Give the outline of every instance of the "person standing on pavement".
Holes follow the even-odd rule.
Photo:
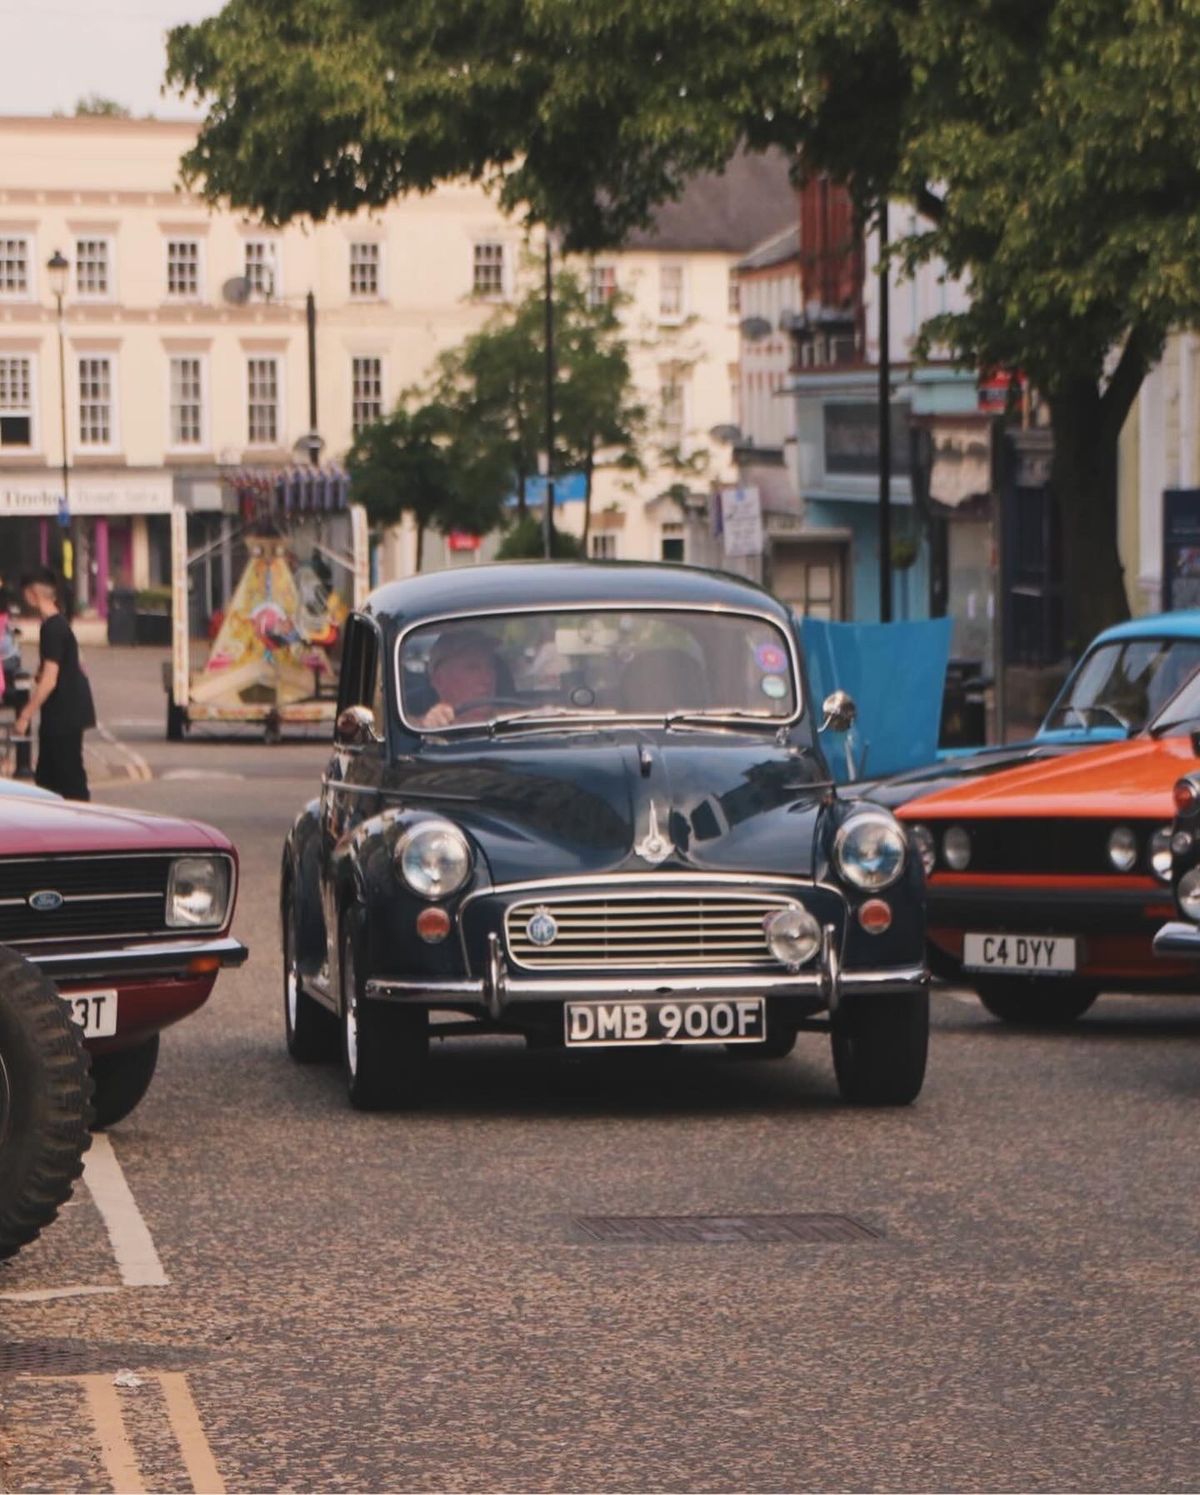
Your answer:
[[[97,724],[89,682],[81,667],[77,640],[59,605],[56,577],[47,567],[21,577],[21,589],[26,605],[41,618],[39,664],[33,694],[15,722],[18,736],[27,733],[35,713],[40,710],[39,744],[35,783],[73,800],[89,800],[90,796],[83,760],[83,732]]]

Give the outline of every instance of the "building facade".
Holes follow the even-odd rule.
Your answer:
[[[315,433],[323,462],[339,462],[358,428],[390,409],[402,391],[424,379],[439,354],[475,331],[535,273],[525,235],[478,187],[456,183],[353,219],[268,230],[231,212],[214,211],[178,187],[178,164],[196,132],[189,123],[93,118],[6,118],[0,126],[0,572],[47,560],[70,574],[78,606],[103,613],[112,587],[152,587],[168,580],[168,514],[174,505],[211,514],[216,528],[233,518],[232,474],[308,464]],[[731,472],[728,449],[709,430],[731,420],[737,387],[737,260],[752,241],[790,216],[784,163],[754,158],[696,183],[623,251],[575,266],[597,298],[622,290],[639,398],[654,414],[646,473],[633,481],[601,468],[593,500],[592,554],[684,559],[686,504],[664,494],[702,490]],[[399,530],[384,538],[376,574],[403,575],[414,563],[413,537]],[[460,561],[438,538],[426,544],[425,565]],[[558,522],[581,531],[583,506],[567,502]],[[59,317],[51,259],[67,260]]]

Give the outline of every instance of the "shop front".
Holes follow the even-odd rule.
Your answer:
[[[63,577],[73,612],[107,618],[111,592],[126,589],[138,591],[167,586],[170,581],[170,514],[172,506],[172,479],[163,472],[104,474],[71,473],[69,500],[64,501],[61,485],[46,475],[0,477],[0,577],[12,585],[23,571],[46,564]]]

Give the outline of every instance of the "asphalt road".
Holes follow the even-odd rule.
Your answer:
[[[130,1286],[92,1195],[82,1187],[57,1227],[0,1273],[0,1485],[14,1490],[148,1488],[388,1490],[1195,1489],[1200,1483],[1198,1228],[1200,1224],[1200,1000],[1106,998],[1069,1034],[1033,1036],[1003,1030],[962,993],[937,993],[931,1071],[920,1102],[904,1112],[855,1112],[838,1105],[825,1040],[809,1035],[791,1060],[753,1064],[705,1054],[584,1063],[498,1041],[450,1041],[436,1056],[434,1099],[420,1114],[365,1116],[348,1110],[337,1071],[292,1066],[282,1046],[274,882],[281,838],[294,811],[315,789],[324,754],[319,745],[162,741],[157,655],[91,655],[101,715],[124,745],[100,798],[211,819],[238,840],[244,865],[237,931],[254,952],[243,971],[225,974],[207,1008],[165,1037],[159,1073],[146,1102],[108,1138],[166,1281]],[[813,1213],[848,1215],[878,1234],[849,1242],[588,1244],[576,1216]],[[3,1352],[30,1345],[32,1370],[4,1375]],[[113,1385],[118,1368],[140,1384]]]

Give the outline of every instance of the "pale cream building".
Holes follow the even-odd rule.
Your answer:
[[[455,184],[354,219],[269,231],[230,212],[213,211],[178,188],[178,160],[195,135],[189,123],[92,118],[0,118],[0,570],[8,577],[40,557],[72,567],[79,603],[104,609],[109,587],[162,584],[169,568],[167,516],[173,505],[230,517],[230,473],[306,463],[312,395],[325,463],[344,457],[357,426],[386,411],[406,387],[422,381],[439,353],[478,329],[530,272],[525,235],[478,187]],[[714,482],[728,479],[728,449],[708,433],[735,418],[738,370],[737,258],[752,244],[789,219],[792,207],[781,162],[736,162],[727,177],[703,179],[622,252],[578,266],[597,298],[622,289],[640,397],[656,414],[648,472],[630,481],[602,472],[593,502],[592,553],[630,558],[684,558],[684,510],[663,492],[681,481],[700,505]],[[377,575],[403,574],[414,561],[409,536],[392,534],[379,549]],[[65,378],[67,501],[63,502],[59,331]],[[316,306],[315,391],[310,389],[306,297]],[[57,253],[67,260],[60,327],[50,261]],[[579,530],[582,505],[565,503],[559,523]],[[657,458],[668,447],[690,458],[686,473]],[[426,545],[426,565],[448,562],[440,544]]]

